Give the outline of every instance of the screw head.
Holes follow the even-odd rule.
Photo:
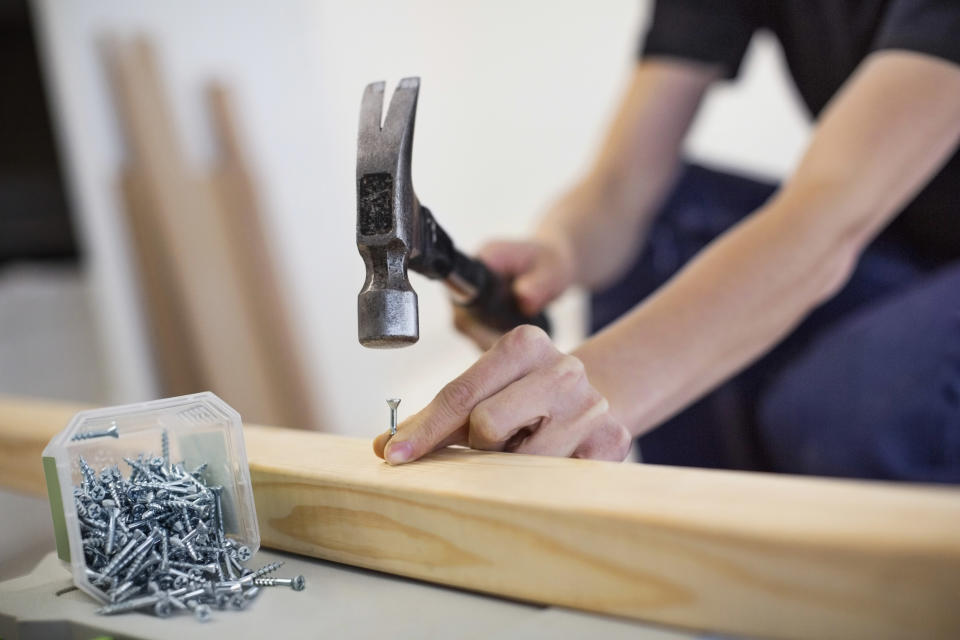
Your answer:
[[[237,559],[242,562],[245,562],[249,560],[252,554],[250,548],[242,544],[237,550]]]
[[[291,588],[296,591],[300,591],[304,590],[305,586],[305,579],[303,575],[298,575],[292,579]]]
[[[194,615],[197,620],[201,622],[205,622],[209,620],[211,616],[211,611],[209,606],[205,604],[198,604],[194,609]]]
[[[162,599],[157,602],[154,606],[154,613],[157,617],[164,618],[169,616],[172,612],[172,607],[168,599]]]

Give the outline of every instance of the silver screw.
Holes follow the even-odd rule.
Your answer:
[[[267,574],[274,572],[284,564],[283,560],[271,563],[270,563],[243,577],[238,581],[242,584],[248,583]]]
[[[101,437],[109,437],[118,438],[119,436],[117,425],[114,422],[108,429],[100,431],[91,431],[74,435],[71,440],[73,441],[77,441]]]
[[[169,442],[169,438],[168,431],[164,429],[161,435],[161,448],[162,452],[163,466],[165,469],[169,469],[170,463]]]
[[[173,608],[169,599],[163,599],[154,604],[154,615],[161,618],[169,617],[172,612]]]
[[[125,612],[147,607],[153,606],[158,602],[165,598],[165,594],[157,594],[134,599],[119,603],[107,605],[96,610],[96,614],[107,615]]]
[[[105,577],[111,577],[120,568],[121,564],[134,549],[138,543],[137,539],[133,538],[124,546],[122,550],[115,555],[112,559],[104,568],[101,573]]]
[[[293,578],[258,578],[254,580],[254,585],[262,587],[284,586],[288,586],[297,591],[302,591],[305,587],[305,579],[301,574]]]
[[[209,620],[211,616],[211,611],[208,605],[204,604],[200,604],[195,600],[188,600],[185,604],[193,613],[197,621],[201,622],[205,622]]]
[[[218,541],[222,547],[224,544],[224,531],[222,505],[222,500],[221,500],[223,488],[222,486],[208,487],[208,489],[213,492],[215,503],[215,516],[217,527],[217,533]]]
[[[105,548],[105,552],[108,556],[112,555],[113,548],[115,540],[115,533],[118,510],[114,501],[106,499],[101,503],[107,508],[109,515],[109,519],[107,536]]]
[[[390,436],[395,435],[397,431],[397,408],[401,401],[399,398],[394,398],[385,400],[390,408]]]
[[[242,565],[252,555],[250,548],[224,535],[223,486],[208,487],[199,477],[205,469],[203,464],[191,474],[184,470],[185,462],[172,464],[167,450],[162,457],[141,453],[135,460],[124,458],[132,469],[126,480],[117,466],[105,467],[97,475],[85,460],[77,458],[83,484],[74,488],[73,496],[79,518],[87,569],[86,576],[108,602],[100,613],[118,613],[135,609],[150,611],[159,617],[166,617],[179,610],[190,610],[201,621],[209,619],[212,606],[242,608],[262,589],[254,581],[279,568],[282,562],[271,563],[253,572]],[[295,590],[304,589],[305,582],[302,576],[287,579],[268,579],[270,586],[288,586]],[[161,440],[162,450],[169,447],[168,437]]]

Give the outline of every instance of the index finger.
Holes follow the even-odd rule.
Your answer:
[[[395,435],[386,442],[382,453],[389,464],[400,464],[417,459],[441,446],[468,422],[470,414],[477,404],[538,367],[556,353],[545,331],[531,325],[523,325],[510,331],[463,373],[445,386],[426,407],[400,424]],[[375,442],[375,451],[383,440],[381,435]]]

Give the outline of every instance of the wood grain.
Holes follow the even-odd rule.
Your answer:
[[[773,638],[958,638],[960,629],[960,489],[594,462],[448,449],[419,462],[394,469],[373,456],[368,440],[249,425],[245,430],[263,546],[493,594],[714,632]],[[65,407],[0,400],[0,482],[20,481],[7,471],[9,440],[19,441],[19,456],[38,456],[47,438],[65,424],[71,412]]]

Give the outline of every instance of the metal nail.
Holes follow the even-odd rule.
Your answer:
[[[395,435],[397,431],[397,408],[401,401],[400,399],[396,398],[386,399],[386,401],[390,409],[390,436]]]

